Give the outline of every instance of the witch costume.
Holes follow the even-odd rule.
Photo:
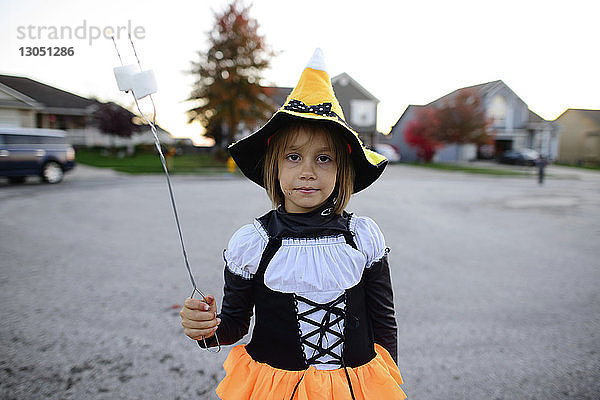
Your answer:
[[[403,382],[397,366],[397,330],[388,258],[389,249],[377,224],[372,219],[345,212],[334,214],[336,190],[327,201],[314,210],[303,213],[288,213],[282,205],[238,229],[233,235],[223,253],[225,264],[224,278],[225,282],[218,334],[221,345],[234,344],[247,333],[254,310],[257,316],[249,344],[233,346],[224,364],[226,376],[216,389],[217,395],[224,400],[253,399],[299,399],[303,400],[360,399],[406,399],[400,386]],[[270,137],[284,124],[295,118],[318,119],[344,132],[356,173],[354,192],[364,189],[379,177],[388,161],[384,157],[365,148],[356,134],[346,123],[323,64],[321,52],[318,48],[298,84],[281,107],[262,129],[230,146],[230,153],[244,174],[263,187],[261,161]],[[201,347],[217,345],[214,336],[198,343]]]

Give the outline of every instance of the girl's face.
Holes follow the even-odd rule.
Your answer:
[[[291,213],[302,213],[311,211],[317,208],[325,202],[333,192],[336,182],[337,162],[334,158],[335,154],[333,149],[328,146],[324,132],[316,132],[312,135],[302,129],[294,137],[290,144],[286,147],[278,160],[278,177],[281,190],[284,194],[285,210]]]

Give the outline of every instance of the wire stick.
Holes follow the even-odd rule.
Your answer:
[[[156,122],[156,108],[152,97],[150,94],[153,110],[153,115],[152,122],[148,119],[142,111],[133,90],[130,90],[138,111],[142,117],[150,127],[153,135],[155,144],[165,173],[172,207],[177,227],[185,264],[191,282],[193,287],[191,298],[197,293],[201,296],[203,301],[208,305],[208,302],[203,292],[198,289],[190,267],[185,246],[178,214],[168,170],[164,156],[162,151],[155,124]],[[142,70],[141,63],[139,59],[134,45],[130,35],[128,35],[136,58],[141,71]],[[113,35],[111,38],[122,66],[123,66],[123,62]],[[214,334],[217,345],[217,350],[215,352],[220,352],[221,346],[216,331]],[[213,352],[209,347],[207,345],[205,337],[202,337],[206,350]]]

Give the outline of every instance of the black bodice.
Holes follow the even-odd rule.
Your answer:
[[[310,320],[310,315],[299,316],[297,302],[309,300],[294,294],[277,292],[268,288],[264,283],[264,272],[269,262],[281,244],[280,239],[271,238],[264,252],[258,271],[254,278],[255,305],[256,317],[252,338],[246,349],[255,361],[267,363],[273,367],[289,370],[302,370],[307,368],[312,360],[307,360],[302,346],[310,346],[311,341],[302,339],[299,321],[300,316]],[[359,284],[345,291],[343,314],[334,313],[333,319],[342,318],[341,325],[343,329],[343,352],[338,364],[354,367],[364,364],[372,359],[375,355],[373,344],[373,335],[366,309],[363,279]],[[315,321],[321,330],[330,329],[331,312],[328,321]],[[331,343],[324,348],[313,349],[316,357],[335,345]],[[335,305],[330,305],[331,309],[336,309]],[[352,240],[350,245],[357,247]]]

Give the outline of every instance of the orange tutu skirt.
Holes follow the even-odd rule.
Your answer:
[[[226,376],[217,387],[216,392],[220,399],[227,400],[281,400],[290,399],[297,383],[302,378],[294,396],[293,400],[350,400],[350,394],[347,378],[343,368],[332,370],[318,370],[311,366],[305,371],[292,371],[274,368],[267,364],[254,361],[247,352],[244,345],[238,345],[232,348],[224,363]],[[388,352],[382,346],[375,344],[376,356],[366,364],[353,368],[347,368],[355,398],[359,400],[402,400],[407,397],[400,386],[403,382],[398,368]]]

